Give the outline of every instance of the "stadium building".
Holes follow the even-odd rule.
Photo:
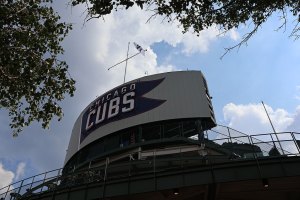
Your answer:
[[[293,200],[300,199],[300,170],[299,147],[300,134],[292,132],[248,135],[225,126],[217,126],[207,84],[204,75],[199,71],[180,71],[153,75],[140,78],[123,84],[98,97],[85,108],[76,121],[73,128],[63,168],[37,175],[23,180],[0,189],[0,200],[8,199],[53,200],[98,200],[102,199],[117,200],[155,199],[160,200],[170,199],[187,200],[248,200],[252,199]]]

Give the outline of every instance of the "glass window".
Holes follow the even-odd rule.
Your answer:
[[[148,141],[151,140],[160,139],[161,137],[161,126],[159,125],[153,125],[149,126],[144,126],[142,129],[142,140]]]
[[[78,163],[82,163],[86,161],[88,157],[89,153],[89,151],[88,147],[86,148],[85,148],[79,152],[78,157]]]
[[[108,151],[119,148],[120,146],[119,141],[120,143],[119,135],[111,135],[113,136],[109,136],[106,138],[105,139],[104,143],[105,151]]]
[[[183,124],[183,136],[185,137],[189,137],[197,134],[195,125],[195,121],[193,120],[189,121],[184,121]]]
[[[123,147],[128,146],[130,143],[130,133],[128,132],[124,133],[121,135],[121,137],[120,146]]]
[[[104,152],[104,144],[103,140],[101,140],[96,143],[91,145],[90,149],[89,147],[89,152],[88,159],[94,158],[98,156]]]
[[[120,133],[120,147],[123,147],[128,146],[128,145],[137,143],[137,134],[138,132],[136,128],[133,128],[123,133]]]
[[[169,123],[165,124],[164,133],[164,138],[166,138],[179,137],[181,132],[181,123],[179,122],[171,122],[173,123]]]

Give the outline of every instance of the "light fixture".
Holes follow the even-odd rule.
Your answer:
[[[269,186],[269,184],[268,179],[264,178],[263,177],[262,182],[263,186],[266,188],[270,187]]]
[[[179,193],[179,189],[178,188],[174,188],[173,190],[173,194],[176,195],[180,194]]]

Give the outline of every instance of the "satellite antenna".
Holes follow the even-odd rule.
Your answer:
[[[127,51],[126,59],[123,60],[119,62],[108,68],[108,70],[109,70],[114,67],[124,62],[126,62],[125,66],[124,79],[124,84],[125,82],[127,67],[128,60],[140,54],[145,55],[145,53],[147,50],[142,48],[141,46],[134,42],[132,43],[134,44],[136,48],[139,52],[133,55],[129,56],[129,52],[130,42],[128,42],[128,46]]]

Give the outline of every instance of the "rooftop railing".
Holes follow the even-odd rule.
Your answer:
[[[280,158],[290,156],[300,156],[300,151],[299,147],[300,141],[300,133],[291,132],[271,133],[252,135],[248,135],[230,128],[223,126],[219,126],[206,132],[204,141],[201,141],[208,147],[210,143],[216,148],[225,152],[223,155],[214,155],[202,154],[197,151],[199,155],[188,155],[186,151],[180,150],[184,147],[178,147],[177,151],[171,150],[177,154],[173,155],[166,153],[162,153],[162,151],[170,151],[170,149],[160,149],[160,155],[155,149],[149,157],[138,160],[131,159],[126,162],[110,162],[108,157],[104,165],[93,167],[80,171],[76,170],[72,173],[62,175],[62,169],[57,169],[36,175],[14,183],[0,189],[0,200],[13,199],[18,199],[48,191],[49,192],[66,187],[89,183],[105,181],[125,177],[138,176],[148,174],[154,174],[159,172],[183,169],[202,166],[213,165],[228,162],[233,162],[248,159],[255,159],[259,162],[260,158],[276,157]],[[149,149],[146,154],[149,155]],[[194,136],[192,139],[197,140]],[[205,147],[201,150],[205,151]]]

